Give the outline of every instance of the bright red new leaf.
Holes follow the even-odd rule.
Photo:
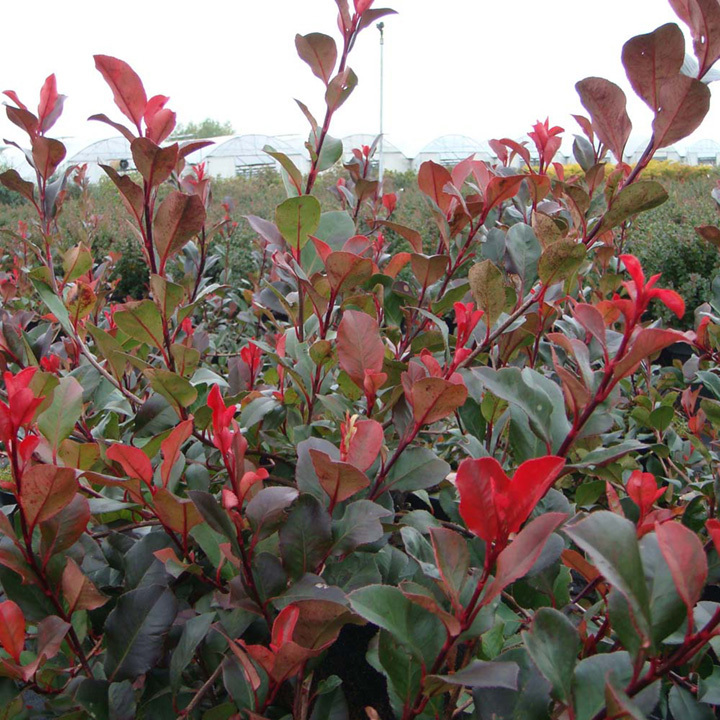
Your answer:
[[[541,499],[559,476],[565,463],[564,457],[546,456],[526,461],[520,465],[512,478],[508,478],[499,462],[495,458],[465,459],[459,466],[456,482],[460,496],[460,513],[469,530],[483,539],[489,545],[493,545],[496,553],[508,544],[510,534],[517,532]]]

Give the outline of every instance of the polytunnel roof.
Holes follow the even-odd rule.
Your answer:
[[[127,139],[121,136],[118,136],[94,142],[67,159],[67,162],[72,164],[88,162],[97,162],[104,163],[109,161],[132,157],[129,143]]]
[[[346,155],[351,152],[353,148],[359,148],[364,145],[371,146],[378,136],[372,134],[354,133],[346,136],[342,138],[343,147],[343,151]],[[387,134],[383,135],[383,153],[395,153],[404,154],[394,143],[389,140]]]
[[[263,149],[267,144],[275,150],[288,155],[297,155],[301,153],[302,144],[293,136],[283,137],[258,134],[246,134],[233,137],[217,145],[208,152],[206,157],[235,157],[245,164],[266,164],[273,161]]]
[[[436,138],[423,147],[419,154],[441,153],[445,155],[457,155],[458,159],[462,159],[473,153],[484,153],[493,154],[488,145],[468,136],[455,134],[448,134]]]
[[[687,150],[692,153],[714,155],[720,152],[720,143],[711,139],[702,139],[688,146]]]

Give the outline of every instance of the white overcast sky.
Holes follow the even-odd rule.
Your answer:
[[[230,121],[238,133],[306,134],[306,122],[292,99],[297,97],[322,117],[323,85],[295,54],[294,33],[324,32],[337,38],[334,0],[216,0],[161,2],[154,0],[77,0],[6,1],[3,5],[3,29],[0,38],[0,89],[14,89],[29,107],[35,110],[40,86],[48,73],[56,73],[59,91],[68,96],[63,116],[53,130],[55,136],[98,139],[114,134],[112,128],[85,121],[90,114],[102,112],[117,120],[123,120],[92,60],[93,53],[113,55],[127,61],[142,77],[148,95],[166,94],[181,123],[208,117]],[[589,75],[601,75],[621,85],[627,92],[636,141],[650,136],[650,113],[631,91],[620,61],[622,44],[631,37],[677,19],[665,0],[407,0],[376,0],[376,7],[392,6],[399,14],[385,19],[385,133],[410,156],[439,135],[457,133],[483,140],[495,137],[524,135],[535,120],[547,117],[573,134],[580,131],[570,114],[584,112],[574,89],[575,82]],[[377,132],[379,121],[379,32],[373,27],[362,33],[350,62],[359,78],[358,88],[336,117],[330,133],[340,137],[354,132]],[[707,118],[693,138],[720,138],[720,81],[710,86],[718,92]],[[0,114],[0,137],[22,140],[22,134]]]

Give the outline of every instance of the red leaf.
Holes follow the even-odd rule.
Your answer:
[[[684,335],[677,331],[654,328],[644,328],[637,335],[633,341],[628,353],[614,368],[613,374],[618,379],[631,375],[638,367],[643,360],[662,349],[677,342],[689,342]]]
[[[443,213],[446,213],[449,208],[452,196],[444,191],[445,185],[452,184],[452,178],[450,172],[443,166],[431,161],[423,162],[418,172],[418,185],[421,191],[433,200]]]
[[[694,532],[680,523],[676,522],[667,522],[662,524],[655,524],[655,530],[661,552],[669,568],[678,593],[686,606],[690,619],[694,607],[700,598],[706,582],[708,573],[707,561],[702,542]]]
[[[293,633],[299,617],[300,611],[297,605],[291,604],[283,609],[278,615],[273,623],[271,643],[275,651],[292,640]]]
[[[653,474],[635,470],[631,475],[627,482],[626,489],[628,495],[639,508],[641,512],[641,516],[645,516],[649,512],[653,505],[665,492],[665,487],[658,488],[656,480]]]
[[[358,311],[348,310],[344,314],[338,328],[337,339],[337,347],[340,366],[360,388],[363,388],[366,370],[375,371],[382,371],[385,347],[381,338],[377,321],[369,315]]]
[[[153,471],[151,463],[148,457],[141,449],[130,446],[117,443],[112,445],[107,451],[106,455],[109,460],[119,462],[126,474],[130,477],[142,480],[148,487],[152,486]]]
[[[486,605],[499,594],[509,585],[525,575],[532,567],[539,557],[549,537],[566,519],[566,514],[554,512],[541,515],[528,524],[515,538],[510,545],[503,550],[498,557],[495,578],[482,599],[482,604]]]
[[[45,132],[51,128],[61,113],[62,107],[65,97],[57,94],[55,74],[51,74],[46,80],[41,90],[40,97],[40,102],[38,108],[38,117],[41,131]]]
[[[631,84],[636,93],[650,108],[655,113],[659,107],[659,90],[662,85],[676,76],[680,71],[684,60],[685,46],[682,31],[673,23],[668,23],[647,34],[636,36],[626,42],[622,52],[622,61]]]
[[[25,635],[25,618],[19,606],[11,600],[8,600],[0,603],[0,645],[12,656],[16,663],[20,663],[20,655],[24,647]]]
[[[75,475],[75,471],[71,468],[62,468],[51,465],[36,465],[23,474],[19,502],[24,512],[26,521],[31,531],[37,523],[52,518],[71,502],[77,491],[78,485]]]
[[[507,515],[508,530],[511,534],[517,532],[533,510],[554,483],[560,474],[565,464],[565,459],[557,456],[546,456],[525,461],[517,469],[513,477],[511,486],[512,492],[512,500],[509,505]]]
[[[466,459],[461,462],[456,475],[456,484],[460,497],[459,512],[469,530],[487,543],[492,543],[502,535],[502,517],[495,501],[498,495],[509,495],[510,480],[497,460],[493,458],[481,458],[477,459]]]
[[[713,543],[717,553],[720,555],[720,520],[713,518],[706,521],[706,527]]]
[[[123,61],[113,57],[102,55],[94,55],[96,67],[101,73],[113,92],[115,103],[122,113],[135,124],[139,132],[141,132],[141,123],[147,104],[147,97],[142,82],[139,77],[131,67]]]
[[[176,426],[168,436],[161,442],[161,450],[163,457],[163,462],[161,466],[161,476],[163,487],[167,487],[169,481],[172,468],[180,454],[180,449],[183,443],[191,436],[193,429],[193,418],[191,415],[187,420],[183,421]]]
[[[613,153],[619,162],[623,160],[623,153],[632,129],[632,125],[626,110],[626,97],[622,90],[615,84],[603,78],[595,77],[589,77],[577,83],[576,88],[580,96],[582,104],[590,114],[595,132],[599,138]]]

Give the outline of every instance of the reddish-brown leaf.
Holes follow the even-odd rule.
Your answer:
[[[405,239],[410,245],[415,253],[423,253],[423,243],[421,234],[417,231],[397,223],[386,221],[378,221],[374,224],[386,227],[395,232]]]
[[[675,23],[668,23],[647,34],[636,36],[627,41],[623,47],[622,61],[631,84],[636,93],[655,113],[659,107],[659,90],[662,85],[673,78],[679,73],[683,63],[685,51],[684,38],[680,29]]]
[[[117,443],[110,446],[106,452],[108,460],[119,462],[128,476],[134,478],[141,480],[149,487],[152,485],[153,471],[149,457],[141,449],[131,446]]]
[[[185,244],[202,229],[205,222],[206,212],[201,198],[196,195],[188,195],[175,191],[168,195],[163,201],[157,211],[153,225],[154,231],[153,240],[160,259],[158,269],[161,274],[168,259],[174,254],[180,251]]]
[[[179,533],[185,538],[191,529],[202,522],[202,517],[191,499],[179,498],[164,488],[159,488],[153,498],[155,513],[164,525],[174,531]]]
[[[171,471],[180,454],[180,449],[183,443],[191,436],[193,429],[193,419],[191,415],[187,420],[181,421],[161,443],[161,450],[163,457],[163,462],[161,466],[161,476],[163,487],[167,487]]]
[[[69,468],[62,468],[51,465],[36,465],[23,474],[21,491],[19,501],[24,513],[28,526],[32,530],[37,523],[52,518],[71,502],[77,491],[78,487],[74,469]]]
[[[370,419],[361,419],[354,424],[355,431],[349,445],[347,461],[363,472],[370,467],[378,456],[384,440],[384,433],[382,425],[377,421]]]
[[[137,169],[151,188],[157,186],[169,178],[176,165],[178,157],[178,144],[176,143],[162,148],[148,138],[141,137],[134,140],[131,144],[131,152]]]
[[[33,162],[37,170],[43,178],[48,179],[54,174],[57,168],[65,157],[66,153],[65,147],[60,141],[42,136],[33,137],[31,143]]]
[[[139,77],[131,67],[123,61],[113,57],[102,55],[94,55],[96,67],[101,73],[113,92],[115,103],[122,113],[135,124],[141,133],[141,123],[147,103],[147,97],[142,82]]]
[[[363,312],[348,310],[344,314],[338,328],[337,339],[337,346],[339,362],[341,367],[359,387],[363,388],[366,370],[375,371],[382,371],[385,348],[379,332],[379,327],[376,319]]]
[[[467,389],[464,384],[456,384],[442,378],[434,377],[426,377],[412,384],[412,396],[413,416],[416,422],[421,425],[429,425],[449,415],[462,406],[467,398]]]
[[[484,206],[484,213],[485,215],[493,208],[497,206],[504,201],[516,195],[525,176],[496,176],[491,178],[485,191]]]
[[[661,84],[658,93],[658,109],[653,124],[653,147],[657,149],[668,146],[688,136],[697,129],[709,111],[710,95],[710,90],[703,82],[678,73],[673,79]]]
[[[130,179],[129,175],[120,175],[113,167],[101,164],[100,166],[120,191],[123,200],[128,208],[139,222],[143,217],[144,200],[144,196],[142,188]]]
[[[693,608],[700,598],[706,583],[708,572],[707,560],[701,540],[693,531],[678,522],[667,522],[660,524],[656,523],[655,530],[661,552],[670,570],[673,581],[680,597],[686,606],[689,616],[692,617]]]
[[[549,537],[567,518],[565,513],[552,512],[541,515],[524,527],[511,543],[498,556],[495,579],[481,600],[484,606],[501,593],[503,589],[525,575],[532,567],[540,555]]]
[[[452,200],[452,196],[443,190],[446,184],[452,184],[452,178],[448,169],[432,161],[425,161],[421,166],[418,172],[418,185],[421,191],[433,200],[443,213],[446,213]]]
[[[311,448],[309,451],[315,471],[318,477],[319,483],[334,503],[342,502],[363,489],[369,486],[369,480],[363,472],[353,465],[346,462],[334,461],[328,454]]]
[[[314,75],[321,79],[327,87],[332,76],[337,58],[337,50],[335,42],[332,37],[321,33],[311,33],[304,36],[297,34],[295,38],[295,43],[298,54],[310,67]]]
[[[430,286],[446,274],[449,261],[448,255],[437,255],[429,256],[413,253],[410,257],[411,269],[420,284],[424,287]]]
[[[68,613],[72,614],[75,610],[92,610],[102,606],[107,602],[108,598],[100,593],[95,586],[84,574],[73,558],[68,558],[62,576],[62,589],[63,595],[68,605]]]
[[[689,26],[693,40],[695,54],[699,62],[699,77],[702,77],[720,56],[720,6],[716,0],[670,0],[670,4],[678,16]]]
[[[590,77],[576,83],[576,89],[580,96],[582,104],[591,115],[594,131],[599,138],[613,153],[618,161],[622,161],[623,153],[632,129],[632,125],[626,110],[626,97],[622,90],[615,84],[603,78],[595,77]]]
[[[20,655],[24,647],[25,635],[25,618],[19,606],[11,600],[8,600],[0,603],[0,645],[12,656],[16,663],[20,663]]]
[[[361,284],[371,277],[373,270],[373,262],[368,258],[363,258],[350,252],[338,251],[329,253],[325,261],[328,279],[333,290],[337,292],[344,292]]]

